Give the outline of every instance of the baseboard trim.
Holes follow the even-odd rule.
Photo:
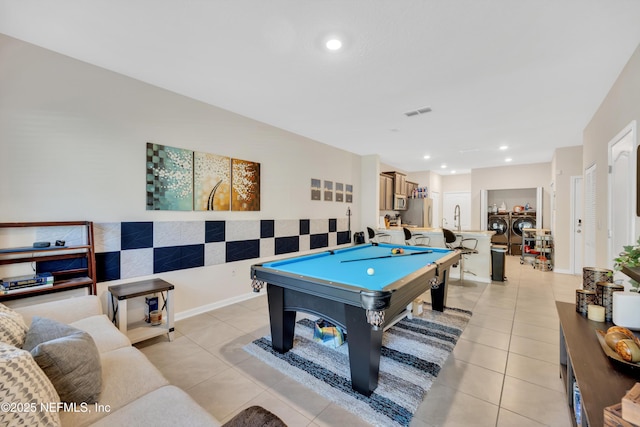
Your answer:
[[[175,320],[178,321],[211,311],[217,309],[221,308],[240,302],[245,301],[264,295],[263,293],[258,293],[250,292],[245,294],[208,304],[191,309],[180,312],[175,314]]]

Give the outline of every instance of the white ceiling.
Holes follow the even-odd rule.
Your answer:
[[[513,164],[551,162],[554,147],[581,145],[581,134],[640,41],[640,0],[321,0],[0,0],[0,32],[5,34],[361,155],[378,154],[384,163],[405,171],[468,172],[473,168],[502,166],[510,156]],[[322,43],[332,34],[343,38],[344,49],[330,53]],[[429,105],[433,112],[408,118],[403,112]],[[505,143],[506,152],[497,148]]]

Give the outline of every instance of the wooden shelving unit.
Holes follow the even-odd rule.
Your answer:
[[[59,246],[51,246],[46,248],[16,247],[0,248],[0,265],[27,263],[34,263],[37,271],[37,263],[82,259],[86,260],[81,267],[61,268],[50,272],[54,277],[53,287],[33,289],[25,288],[19,292],[8,294],[0,294],[0,301],[5,301],[81,288],[87,288],[90,294],[96,295],[96,279],[93,223],[88,221],[63,221],[61,222],[30,222],[0,223],[0,230],[9,229],[55,227],[84,227],[85,242],[79,245]]]

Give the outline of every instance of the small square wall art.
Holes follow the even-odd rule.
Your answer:
[[[333,181],[329,181],[325,180],[324,183],[324,201],[333,201]]]
[[[321,200],[322,189],[321,184],[321,180],[319,179],[313,179],[312,177],[311,182],[311,200]]]

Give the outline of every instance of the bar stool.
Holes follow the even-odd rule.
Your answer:
[[[375,231],[371,228],[367,227],[368,236],[370,242],[381,243],[390,243],[391,239],[391,235],[387,233],[379,233]],[[387,240],[384,242],[381,241],[381,238]]]
[[[444,238],[446,247],[450,249],[461,251],[460,264],[460,281],[463,281],[465,272],[476,276],[473,272],[464,270],[465,255],[478,254],[477,245],[479,240],[475,238],[464,238],[461,236],[459,243],[456,244],[458,237],[451,230],[443,229]],[[469,246],[473,243],[473,247]]]
[[[404,236],[405,240],[405,244],[409,245],[418,246],[429,246],[430,242],[430,237],[420,233],[412,233],[407,227],[403,227]]]

